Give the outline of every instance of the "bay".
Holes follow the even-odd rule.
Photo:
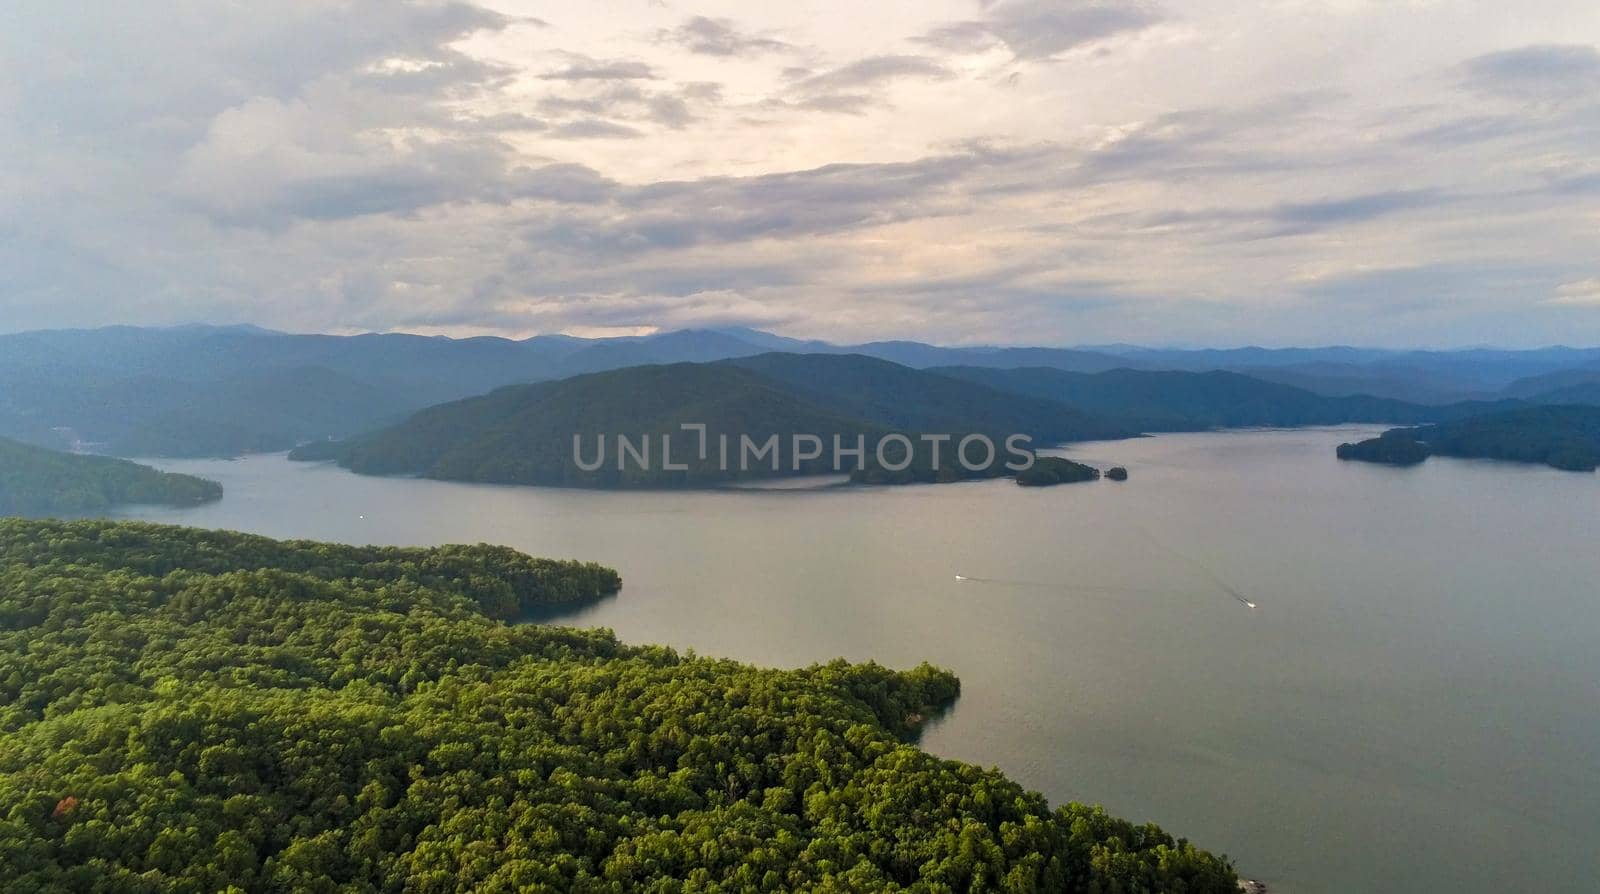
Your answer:
[[[619,596],[544,621],[613,628],[625,641],[660,643],[770,666],[794,666],[841,657],[907,667],[926,660],[958,672],[963,696],[923,732],[921,746],[943,756],[997,767],[1055,800],[1097,801],[1118,815],[1151,820],[1235,859],[1242,872],[1289,894],[1365,891],[1589,891],[1600,872],[1600,549],[1600,477],[1526,466],[1436,458],[1410,469],[1337,462],[1333,447],[1377,430],[1348,428],[1187,434],[1078,445],[1060,453],[1097,466],[1126,465],[1132,478],[1030,490],[1001,481],[895,488],[816,486],[698,491],[616,492],[502,487],[362,476],[269,454],[235,461],[153,461],[157,466],[222,481],[225,500],[189,510],[140,508],[126,517],[302,538],[377,544],[503,543],[536,555],[590,559],[619,568],[626,584]]]

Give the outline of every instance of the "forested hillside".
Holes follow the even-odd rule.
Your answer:
[[[1393,429],[1375,439],[1339,446],[1339,458],[1398,464],[1414,464],[1434,455],[1467,458],[1481,458],[1541,464],[1572,471],[1593,471],[1600,466],[1600,407],[1571,405],[1530,407],[1415,428]]]
[[[956,678],[926,665],[906,673],[841,662],[782,672],[619,643],[607,632],[509,624],[493,619],[544,601],[594,598],[617,588],[616,575],[591,565],[540,562],[500,548],[363,549],[135,524],[0,521],[0,889],[11,891],[591,891],[984,890],[1074,892],[1233,892],[1231,867],[1152,826],[1135,826],[1075,804],[1054,809],[996,772],[935,758],[902,741],[925,715],[956,698]]]
[[[1119,415],[1150,431],[1182,431],[1229,427],[1321,425],[1357,422],[1417,423],[1439,420],[1483,408],[1460,409],[1424,406],[1391,399],[1362,396],[1325,396],[1300,388],[1226,371],[1191,372],[1120,369],[1090,374],[1043,368],[1003,369],[951,367],[931,371],[1013,393],[1057,401],[1094,413]]]
[[[558,382],[505,388],[491,394],[430,408],[393,427],[339,446],[320,445],[293,453],[291,459],[318,459],[330,452],[347,468],[366,474],[413,474],[441,479],[520,484],[599,486],[662,486],[739,478],[737,455],[725,471],[714,447],[701,459],[696,435],[679,429],[682,423],[706,424],[710,439],[728,433],[736,451],[740,433],[761,440],[772,434],[813,433],[821,437],[878,436],[884,430],[866,421],[843,416],[799,398],[750,371],[721,365],[680,364],[640,367],[576,377]],[[630,460],[619,469],[617,440],[621,434],[638,443],[648,437],[652,452],[648,469]],[[606,437],[607,459],[600,468],[586,472],[574,462],[573,434],[583,434],[584,456],[594,458],[598,436]],[[663,433],[675,439],[672,461],[689,466],[680,472],[667,469],[659,449]],[[754,462],[745,477],[771,475],[770,462]],[[789,469],[790,450],[784,445],[780,466]],[[813,461],[805,469],[826,471]]]
[[[123,504],[195,505],[222,498],[221,485],[187,475],[164,473],[149,467],[109,457],[68,454],[0,438],[0,515],[44,515],[92,512]]]
[[[1056,398],[1019,394],[866,356],[849,354],[839,355],[768,353],[724,362],[759,373],[808,400],[827,405],[836,411],[902,432],[982,432],[1001,439],[1012,433],[1026,433],[1043,443],[1123,438],[1138,434],[1138,429],[1120,413],[1086,412]]]
[[[412,474],[443,479],[522,484],[597,486],[674,486],[794,473],[791,435],[808,434],[821,438],[826,449],[820,461],[802,462],[801,471],[830,473],[833,436],[852,446],[860,436],[869,453],[888,432],[990,435],[997,447],[994,462],[981,472],[968,473],[954,460],[953,445],[942,452],[942,476],[933,473],[930,452],[918,453],[925,474],[862,476],[886,484],[1004,474],[1004,439],[1015,432],[1031,435],[1037,443],[1130,436],[1138,432],[1127,424],[1042,399],[1019,396],[874,359],[854,356],[773,354],[732,362],[637,367],[506,389],[422,411],[401,424],[342,445],[316,444],[295,452],[291,458],[310,460],[333,458],[354,471],[373,474]],[[616,437],[621,434],[636,442],[647,436],[655,453],[648,469],[630,459],[619,467]],[[760,442],[779,435],[778,471],[770,461],[741,462],[741,437]],[[608,438],[607,462],[587,472],[574,461],[573,435],[581,435],[585,458],[594,459],[599,435]],[[662,433],[674,437],[673,461],[689,468],[668,470],[659,450]],[[704,458],[698,452],[698,436],[679,429],[682,424],[706,424],[709,446]],[[731,451],[725,464],[718,439],[728,436]]]

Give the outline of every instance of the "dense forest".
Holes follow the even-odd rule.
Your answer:
[[[222,498],[221,485],[191,476],[167,473],[121,459],[63,453],[0,438],[0,515],[64,515],[98,511],[120,504],[196,505]]]
[[[601,597],[620,586],[615,574],[597,566],[535,560],[502,548],[383,549],[346,547],[140,524],[0,520],[0,889],[43,892],[384,891],[923,891],[1234,892],[1231,866],[1150,825],[1136,826],[1076,803],[1053,809],[997,772],[932,757],[905,741],[923,717],[957,697],[956,678],[926,665],[905,673],[843,661],[782,672],[617,642],[610,633],[504,622],[531,605]]]
[[[1415,465],[1424,462],[1430,454],[1428,446],[1413,437],[1414,429],[1395,429],[1378,437],[1352,443],[1341,443],[1336,449],[1336,454],[1339,459],[1403,466]]]
[[[1034,487],[1099,480],[1101,472],[1093,467],[1060,457],[1039,456],[1029,469],[1017,473],[1015,477],[1016,483],[1021,486]]]
[[[1000,441],[1012,433],[1026,433],[1041,443],[1126,438],[1141,433],[1122,413],[1088,412],[1055,398],[1018,394],[984,384],[956,379],[867,356],[769,353],[726,362],[756,372],[806,400],[830,406],[840,413],[901,432],[984,433]]]
[[[832,438],[852,447],[862,438],[868,467],[856,477],[876,483],[942,481],[1007,474],[1005,439],[1013,433],[1027,434],[1039,443],[1135,435],[1130,425],[1043,399],[1011,394],[857,355],[767,355],[738,361],[637,367],[509,388],[425,410],[394,427],[341,444],[321,442],[296,450],[290,458],[308,460],[334,459],[354,471],[369,474],[410,474],[443,479],[499,483],[606,487],[695,485],[794,473],[793,434],[812,434],[826,447],[820,460],[801,461],[800,473],[832,472]],[[887,472],[874,461],[878,440],[892,432],[950,434],[954,443],[967,434],[985,434],[996,446],[995,456],[970,473],[954,460],[953,445],[943,450],[936,470],[932,448],[919,443],[912,467],[902,472]],[[742,438],[759,443],[778,435],[777,470],[771,460],[744,460]],[[648,441],[655,452],[648,464],[621,456],[616,437]],[[598,457],[598,437],[607,437],[606,462],[587,471],[574,460],[573,435],[580,434],[585,458]],[[684,422],[707,425],[708,452],[700,456],[697,435],[679,429]],[[662,434],[674,438],[673,461],[687,468],[668,469],[660,451]],[[886,457],[895,466],[900,458],[891,441]],[[719,445],[723,435],[730,445],[726,463]],[[856,461],[849,457],[841,471],[851,471]]]
[[[1339,458],[1401,464],[1419,463],[1430,455],[1492,459],[1543,464],[1570,471],[1594,471],[1600,464],[1600,406],[1544,406],[1519,409],[1428,426],[1391,430],[1374,439],[1338,447]]]
[[[1225,371],[1153,371],[1122,369],[1090,374],[1043,368],[1003,369],[959,367],[932,370],[941,374],[1012,393],[1055,400],[1091,412],[1122,417],[1146,431],[1191,431],[1230,427],[1326,425],[1356,422],[1409,423],[1432,422],[1485,411],[1495,405],[1469,403],[1438,407],[1368,396],[1327,396],[1289,385]]]
[[[774,433],[780,435],[779,473],[792,467],[788,436],[799,431],[827,438],[838,435],[852,443],[857,435],[874,440],[886,432],[869,422],[847,417],[797,397],[751,371],[712,363],[640,367],[576,377],[558,382],[509,387],[478,397],[430,408],[391,428],[340,445],[318,444],[291,453],[291,459],[319,459],[331,453],[343,466],[362,474],[413,474],[431,478],[509,484],[618,487],[684,485],[773,475],[771,459],[750,461],[741,475],[739,458],[740,434],[761,442]],[[697,434],[679,429],[682,423],[706,423],[711,446],[724,434],[732,443],[728,468],[723,468],[720,450],[713,445],[701,459]],[[622,460],[617,436],[627,436],[635,445],[649,441],[649,461]],[[575,461],[573,434],[582,434],[583,457],[605,456],[599,468],[587,471]],[[669,470],[661,452],[661,435],[670,435],[674,441],[671,460],[688,468]],[[828,471],[815,461],[801,465],[806,472]],[[606,438],[604,455],[596,446],[601,435]]]

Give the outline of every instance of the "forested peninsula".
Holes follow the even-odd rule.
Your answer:
[[[140,524],[0,520],[0,890],[49,892],[376,891],[869,891],[1234,892],[1230,865],[1150,825],[1136,826],[1077,803],[1055,808],[997,772],[932,757],[904,740],[922,718],[956,698],[957,679],[927,665],[906,672],[840,661],[789,672],[619,643],[610,633],[506,622],[534,606],[604,597],[621,586],[615,573],[595,565],[537,560],[500,547],[359,548]]]
[[[1430,455],[1491,459],[1548,465],[1561,470],[1590,472],[1600,466],[1600,407],[1573,405],[1523,408],[1421,427],[1393,429],[1376,438],[1337,447],[1338,458],[1409,466],[1425,461]]]
[[[353,471],[489,483],[591,487],[661,487],[702,486],[785,475],[848,472],[859,482],[879,484],[927,483],[1009,475],[1007,464],[1019,459],[1004,446],[1013,434],[1025,435],[1036,444],[1137,436],[1133,425],[1034,396],[1014,394],[862,356],[768,354],[735,361],[642,366],[496,390],[488,394],[429,408],[392,427],[342,442],[317,442],[291,452],[291,460],[333,460]],[[983,434],[994,447],[992,454],[974,447],[969,466],[958,461],[956,451],[963,436]],[[834,463],[832,449],[836,437],[842,445],[863,445],[863,459]],[[795,435],[815,437],[823,456],[806,459],[794,447]],[[909,459],[898,441],[887,441],[883,464],[877,461],[877,445],[895,433],[907,434],[914,450]],[[645,462],[622,453],[619,436],[648,447]],[[753,459],[743,446],[763,444],[774,437],[774,452]],[[947,438],[936,464],[933,447],[918,437],[922,432]],[[682,425],[705,425],[706,450]],[[585,456],[598,458],[592,468],[578,462],[575,435]],[[668,464],[664,438],[672,438],[672,462]]]
[[[98,456],[70,454],[0,438],[0,515],[57,515],[93,512],[124,504],[197,505],[222,498],[222,486],[210,481],[186,475],[166,473],[125,460]]]

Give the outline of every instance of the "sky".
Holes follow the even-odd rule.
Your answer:
[[[734,324],[844,342],[901,337],[945,344],[1600,345],[1600,4],[1590,0],[1262,0],[879,0],[875,2],[480,2],[144,0],[137,4],[8,0],[0,9],[0,331],[121,324],[248,323],[293,331],[595,336]]]

